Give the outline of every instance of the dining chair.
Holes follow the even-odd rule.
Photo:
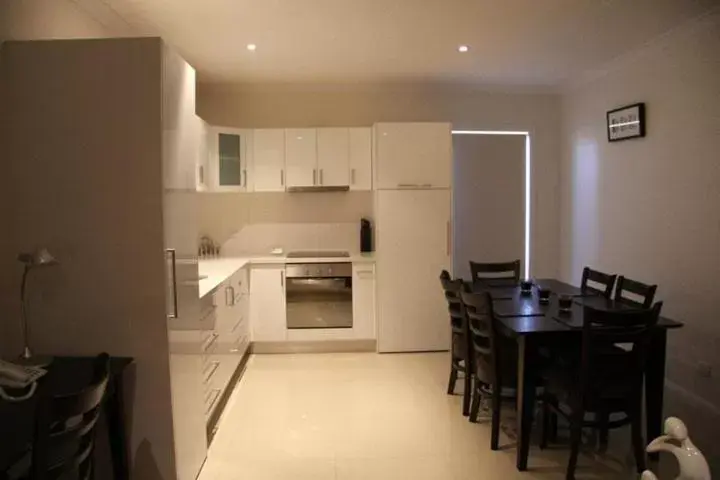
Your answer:
[[[584,310],[584,320],[580,356],[574,363],[555,364],[542,369],[543,387],[541,448],[547,447],[550,430],[551,413],[567,417],[570,423],[571,451],[566,474],[566,479],[573,479],[578,460],[582,428],[613,429],[630,424],[632,442],[638,473],[645,469],[645,447],[642,434],[642,414],[643,380],[652,330],[658,320],[662,304],[660,302],[650,309],[619,311],[601,310],[586,306]],[[623,344],[624,348],[614,348],[618,344]],[[586,413],[600,413],[586,417]]]
[[[520,274],[521,264],[520,259],[508,262],[489,263],[469,262],[473,284],[484,283],[492,284],[495,282],[511,282],[517,284],[520,279]]]
[[[471,387],[472,369],[472,363],[470,359],[469,338],[468,328],[461,297],[461,293],[463,289],[463,279],[452,280],[448,272],[444,269],[439,276],[448,306],[452,340],[450,377],[447,392],[450,395],[454,394],[456,384],[459,374],[463,374],[464,385],[462,410],[464,416],[469,416],[472,391]]]
[[[476,423],[482,398],[491,397],[491,450],[498,450],[501,409],[501,400],[516,398],[515,391],[517,380],[517,348],[515,343],[498,334],[495,325],[492,300],[488,292],[473,293],[466,290],[461,293],[470,333],[472,358],[474,362],[473,375],[473,395],[469,421]]]
[[[582,293],[587,293],[599,295],[609,299],[611,298],[617,275],[604,273],[587,267],[584,267],[581,283],[581,289]]]
[[[29,469],[18,477],[29,480],[46,480],[67,479],[90,480],[94,478],[94,463],[93,459],[95,430],[109,378],[109,356],[104,353],[97,356],[94,362],[93,374],[88,384],[83,388],[75,392],[56,396],[45,396],[39,399]],[[37,390],[42,396],[42,386]]]
[[[657,285],[650,285],[629,279],[621,275],[617,280],[617,284],[615,292],[615,300],[640,306],[643,308],[649,308],[652,306],[657,288]],[[638,300],[628,297],[628,294],[632,295],[641,300]]]

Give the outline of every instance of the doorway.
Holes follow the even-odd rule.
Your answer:
[[[469,261],[494,262],[521,259],[524,277],[530,277],[530,175],[531,171],[530,154],[530,132],[504,131],[466,131],[457,130],[453,132],[453,269],[455,277],[470,278]]]

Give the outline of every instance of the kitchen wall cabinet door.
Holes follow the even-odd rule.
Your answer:
[[[285,272],[284,265],[280,266],[255,266],[251,269],[250,280],[250,319],[253,341],[286,341],[286,321]]]
[[[313,186],[318,184],[317,156],[317,131],[314,129],[287,129],[285,132],[285,160],[287,176],[287,187],[300,187]]]
[[[364,339],[372,339],[376,338],[375,333],[375,271],[373,264],[353,264],[353,329],[355,338]]]
[[[350,190],[372,190],[372,129],[368,127],[349,128],[349,164]]]
[[[250,184],[254,192],[278,192],[285,191],[285,131],[281,129],[257,129],[252,132],[252,176]]]
[[[246,191],[248,186],[248,148],[250,132],[245,130],[213,126],[208,129],[208,138],[210,186],[211,191]]]
[[[449,123],[380,123],[375,125],[375,153],[374,158],[375,188],[383,190],[411,189],[451,188],[452,150],[451,127]]]
[[[349,129],[345,128],[321,128],[317,130],[317,184],[323,186],[348,186],[350,183],[350,171],[349,162],[350,146]]]

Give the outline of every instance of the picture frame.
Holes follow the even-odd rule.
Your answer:
[[[606,113],[606,124],[608,141],[613,142],[643,137],[646,135],[645,112],[645,103],[636,103],[611,110]]]

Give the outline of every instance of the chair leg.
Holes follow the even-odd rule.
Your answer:
[[[642,432],[642,417],[640,404],[642,400],[638,399],[636,406],[632,412],[631,433],[633,450],[635,456],[637,469],[638,473],[642,473],[646,468],[646,464],[645,447]]]
[[[539,445],[540,449],[545,449],[548,444],[548,440],[550,425],[550,415],[549,398],[545,397],[542,402],[541,419],[541,440]]]
[[[469,417],[469,421],[473,423],[477,423],[479,411],[482,399],[482,396],[477,379],[474,379],[474,383],[472,400]]]
[[[468,416],[470,412],[470,406],[472,395],[472,376],[468,370],[466,369],[464,377],[463,405],[462,411],[464,416]]]
[[[599,452],[606,452],[608,447],[609,439],[609,430],[608,426],[609,418],[609,414],[606,412],[597,412],[597,420],[599,424]]]
[[[581,441],[582,427],[584,413],[582,409],[578,408],[573,413],[571,417],[571,427],[571,451],[566,474],[566,480],[574,480],[574,474],[576,469],[579,453]]]
[[[454,394],[455,386],[458,376],[458,372],[457,371],[451,360],[451,369],[448,387],[447,392],[448,395],[452,395]]]
[[[491,399],[492,409],[491,434],[491,450],[499,450],[499,438],[501,415],[501,393],[502,388],[500,383],[496,382],[492,387],[492,395]]]

